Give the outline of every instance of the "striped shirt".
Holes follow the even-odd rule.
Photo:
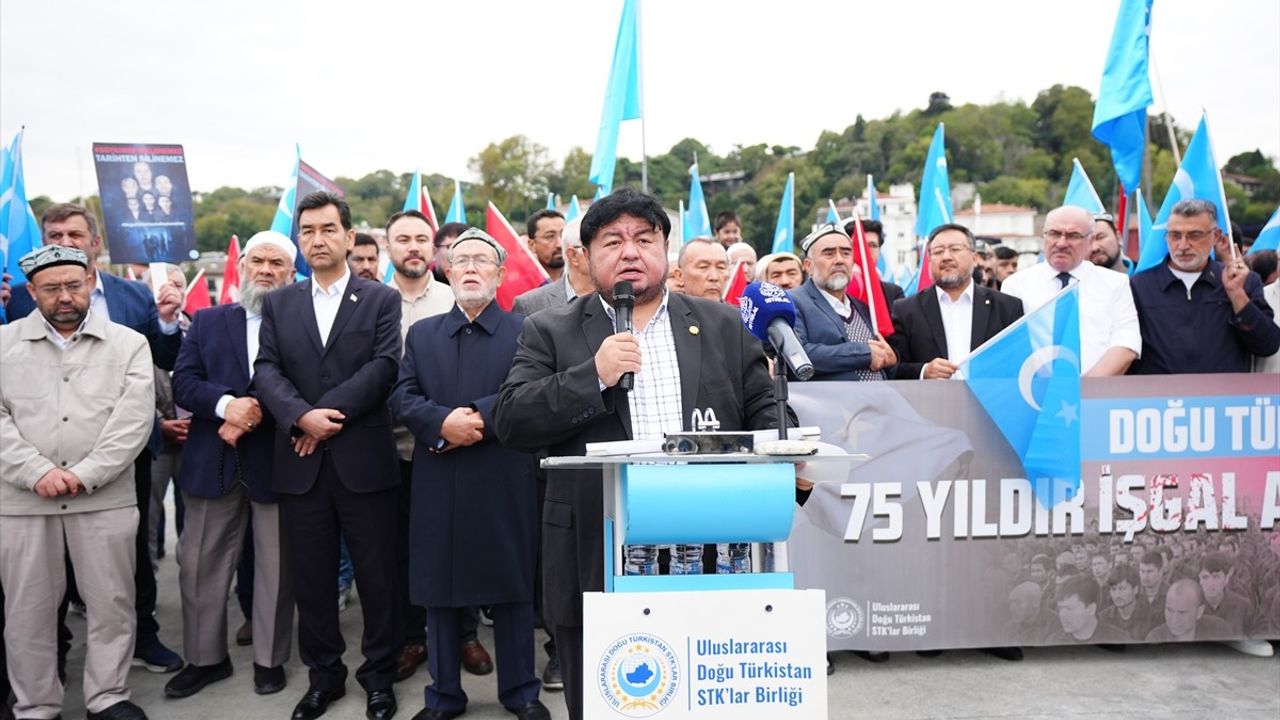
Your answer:
[[[639,342],[642,356],[640,372],[636,373],[634,386],[629,398],[633,435],[633,439],[661,439],[664,433],[679,432],[683,429],[680,373],[668,308],[668,294],[664,291],[660,306],[644,329],[633,333]],[[610,319],[615,320],[614,308],[601,300]]]

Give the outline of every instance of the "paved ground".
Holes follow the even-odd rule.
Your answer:
[[[895,653],[887,663],[870,664],[847,652],[836,655],[836,673],[829,683],[830,718],[1054,718],[1169,717],[1280,718],[1280,655],[1267,659],[1251,658],[1214,643],[1179,646],[1133,646],[1118,654],[1091,647],[1027,649],[1025,661],[1013,664],[977,652],[955,651],[930,660],[911,653]],[[279,694],[262,697],[253,694],[250,650],[232,645],[234,676],[186,700],[166,700],[161,689],[168,678],[135,667],[130,677],[135,699],[154,720],[286,719],[306,686],[306,672],[295,659],[288,667],[288,687]],[[181,652],[180,613],[172,536],[167,559],[161,561],[158,582],[161,590],[158,614],[164,642]],[[465,677],[465,687],[471,699],[466,718],[511,718],[496,701],[495,675]],[[84,620],[73,615],[77,643],[72,652],[65,718],[83,718],[80,678],[83,660]],[[407,720],[422,707],[422,691],[428,677],[425,668],[396,687],[401,710],[397,717]],[[326,718],[358,720],[364,717],[364,694],[353,679],[348,680],[348,696],[332,707]],[[341,616],[349,647],[346,660],[350,668],[358,666],[360,608],[358,601]],[[543,699],[558,720],[567,716],[559,693],[544,692]],[[492,651],[491,632],[482,626],[480,639]],[[231,631],[239,625],[239,610],[233,609]]]

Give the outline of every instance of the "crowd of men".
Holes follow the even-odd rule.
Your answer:
[[[20,260],[28,283],[0,293],[10,323],[0,328],[0,565],[7,674],[17,718],[53,718],[61,713],[71,606],[87,617],[84,693],[90,718],[146,718],[128,694],[129,665],[172,674],[165,695],[183,699],[231,676],[227,598],[234,575],[245,623],[232,635],[253,649],[253,692],[282,692],[294,636],[309,682],[292,715],[299,720],[321,717],[346,691],[345,642],[338,623],[347,564],[361,593],[363,663],[355,671],[371,720],[397,714],[395,686],[425,663],[431,675],[417,719],[457,718],[468,707],[459,672],[492,673],[495,664],[475,634],[478,617],[494,624],[498,700],[518,718],[547,718],[540,691],[563,688],[570,717],[582,718],[582,592],[602,590],[601,484],[570,472],[546,474],[536,466],[539,456],[583,454],[587,442],[653,438],[690,427],[692,411],[712,408],[723,430],[768,428],[777,422],[765,348],[745,334],[736,308],[722,302],[732,267],[789,290],[797,309],[796,331],[817,372],[815,380],[947,379],[969,352],[1073,283],[1080,288],[1082,374],[1245,372],[1277,361],[1280,296],[1221,237],[1213,204],[1185,200],[1172,210],[1165,263],[1130,277],[1111,220],[1068,206],[1049,212],[1044,224],[1044,261],[1015,272],[1018,260],[957,224],[941,225],[926,239],[933,286],[910,297],[884,281],[894,331],[886,340],[868,306],[848,293],[860,279],[850,227],[823,224],[799,242],[799,252],[757,256],[732,212],[717,216],[714,236],[671,246],[669,217],[656,197],[625,188],[603,198],[571,223],[555,210],[538,211],[527,222],[527,243],[551,281],[518,297],[511,313],[495,302],[507,250],[486,232],[453,222],[434,230],[421,212],[399,211],[384,224],[385,244],[355,231],[346,201],[320,191],[297,203],[298,241],[268,230],[253,235],[240,255],[240,301],[182,316],[183,276],[175,267],[155,288],[118,279],[96,266],[103,244],[94,214],[77,204],[55,204],[41,218],[44,246]],[[1006,591],[1025,642],[1097,642],[1229,637],[1202,617],[1222,611],[1231,633],[1277,633],[1277,566],[1254,546],[1178,552],[1143,535],[1143,550],[1074,548],[1008,560]],[[162,500],[170,477],[177,485],[183,657],[159,642],[153,560],[164,551]],[[615,333],[614,286],[632,284],[634,331]],[[1246,575],[1272,579],[1250,585],[1246,607],[1223,591]],[[549,637],[543,671],[536,671],[534,627],[541,625]],[[883,228],[866,222],[864,232],[874,263]],[[1142,577],[1147,565],[1159,565],[1159,591]],[[300,256],[311,276],[295,282]],[[797,478],[797,502],[812,486]]]

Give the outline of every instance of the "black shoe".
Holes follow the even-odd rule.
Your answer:
[[[915,652],[919,657],[928,658],[935,658],[941,655],[945,651],[936,649],[934,650],[919,650]]]
[[[370,720],[388,720],[396,714],[398,708],[393,690],[388,689],[384,690],[375,690],[368,693],[366,709],[366,717]]]
[[[982,651],[1000,659],[1012,662],[1017,662],[1023,660],[1023,653],[1021,647],[997,647],[993,648],[986,648]]]
[[[129,701],[125,700],[115,704],[98,713],[87,712],[86,716],[87,720],[147,720],[147,716],[141,708]]]
[[[834,675],[834,666],[829,652],[826,656],[826,675],[830,676]]]
[[[549,659],[541,677],[542,687],[547,690],[562,691],[564,687],[563,678],[561,672],[559,663],[557,658],[553,656]]]
[[[885,651],[855,651],[852,653],[864,660],[873,663],[881,663],[889,661],[890,657],[889,653]]]
[[[452,720],[464,714],[466,710],[448,711],[432,708],[425,708],[413,716],[410,720]]]
[[[254,663],[254,693],[261,695],[273,694],[282,691],[286,685],[284,666],[264,667]]]
[[[295,707],[292,716],[292,720],[313,720],[325,714],[330,703],[334,702],[345,696],[345,689],[341,688],[333,691],[327,691],[313,687],[309,687],[308,691]]]
[[[211,683],[229,678],[233,671],[229,656],[217,664],[201,666],[189,664],[164,685],[164,695],[171,698],[184,698],[195,694]]]
[[[550,720],[551,717],[549,711],[537,698],[528,703],[517,708],[506,707],[507,711],[512,713],[520,720]]]

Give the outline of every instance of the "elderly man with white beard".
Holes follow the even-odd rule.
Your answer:
[[[188,665],[165,685],[165,695],[174,698],[187,697],[233,673],[227,646],[227,596],[251,516],[253,527],[254,573],[252,623],[255,693],[277,693],[285,687],[284,664],[290,657],[293,608],[292,577],[276,497],[268,488],[273,468],[272,445],[276,426],[257,399],[252,384],[264,296],[293,282],[297,249],[290,240],[279,233],[264,230],[248,241],[238,267],[242,282],[240,303],[212,307],[196,314],[180,352],[172,377],[175,401],[193,413],[178,483],[186,503],[186,524],[178,545],[184,647]]]

